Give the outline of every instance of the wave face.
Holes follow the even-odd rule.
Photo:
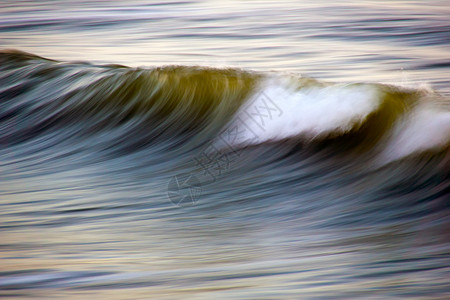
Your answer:
[[[0,124],[1,228],[0,255],[10,271],[0,273],[0,295],[14,296],[18,290],[42,293],[57,289],[68,297],[76,297],[80,289],[95,293],[117,287],[161,295],[176,286],[174,293],[190,297],[203,293],[211,298],[230,288],[230,296],[243,295],[256,296],[254,288],[272,293],[282,286],[285,294],[272,294],[276,298],[298,295],[317,298],[361,296],[377,290],[375,297],[442,296],[447,288],[444,278],[449,261],[448,174],[450,131],[449,100],[429,89],[414,89],[373,83],[337,84],[289,74],[255,72],[246,70],[175,66],[148,69],[111,65],[60,62],[17,51],[2,51],[0,55]]]

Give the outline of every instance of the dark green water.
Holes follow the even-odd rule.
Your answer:
[[[330,4],[323,1],[288,1],[222,2],[204,1],[155,3],[142,1],[115,2],[3,1],[0,5],[0,47],[0,59],[0,296],[13,298],[122,299],[442,299],[450,297],[449,174],[450,115],[449,110],[449,8],[445,1],[365,1]]]

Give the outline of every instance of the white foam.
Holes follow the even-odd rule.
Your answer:
[[[442,111],[437,108],[426,107],[425,105],[420,105],[411,112],[405,120],[399,121],[380,156],[381,160],[385,163],[405,157],[414,153],[430,149],[441,148],[450,142],[450,112],[446,111]]]
[[[240,109],[226,131],[221,135],[221,139],[232,145],[258,144],[266,141],[277,140],[300,135],[311,139],[331,133],[347,132],[356,124],[362,121],[382,103],[375,86],[368,85],[352,85],[338,84],[327,86],[312,86],[295,89],[285,82],[276,79],[269,82]]]

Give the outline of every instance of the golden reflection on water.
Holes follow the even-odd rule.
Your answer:
[[[448,282],[448,211],[445,200],[448,181],[443,172],[448,162],[448,154],[430,151],[416,159],[380,167],[377,171],[361,168],[369,158],[348,159],[350,167],[334,157],[327,166],[330,153],[317,151],[324,156],[318,159],[301,146],[284,140],[278,145],[261,145],[264,150],[251,152],[229,175],[205,191],[205,200],[192,208],[172,207],[167,199],[167,170],[182,169],[188,163],[168,155],[172,150],[184,154],[182,145],[176,143],[153,150],[153,144],[135,143],[136,151],[106,151],[132,140],[132,133],[127,132],[126,139],[114,139],[114,145],[108,144],[116,129],[95,135],[96,126],[89,127],[93,136],[80,141],[56,126],[63,138],[47,149],[48,136],[0,149],[0,262],[0,296],[114,299],[164,299],[193,298],[197,299],[310,298],[411,297],[444,299]],[[425,95],[434,101],[441,92],[444,106],[450,93],[449,43],[448,32],[450,10],[446,1],[342,1],[336,4],[325,1],[183,1],[164,3],[132,0],[127,2],[3,1],[0,5],[0,47],[25,51],[57,60],[150,67],[175,64],[239,68],[264,72],[290,73],[292,81],[310,83],[314,80],[299,80],[297,74],[322,80],[342,82],[383,82],[413,88],[411,96]],[[66,99],[44,83],[37,88],[20,76],[20,70],[0,78],[6,82],[3,92],[24,81],[24,99],[14,88],[10,98],[0,104],[0,112],[10,104],[10,113],[27,105],[21,112],[30,115],[45,101]],[[166,85],[164,93],[182,99],[188,92]],[[103,90],[77,89],[78,94],[91,90],[89,97],[109,91],[107,84]],[[215,87],[238,89],[227,81]],[[36,124],[22,125],[28,135]],[[52,79],[64,86],[67,77]],[[108,104],[113,107],[115,97],[108,94]],[[41,72],[36,81],[51,73]],[[377,121],[388,123],[383,114]],[[133,86],[141,100],[140,88]],[[213,92],[211,103],[219,99]]]

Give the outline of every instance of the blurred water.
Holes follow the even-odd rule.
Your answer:
[[[10,297],[145,299],[342,299],[357,298],[380,299],[445,299],[450,297],[449,183],[448,116],[450,37],[449,1],[316,1],[186,1],[158,2],[132,1],[0,1],[0,48],[17,49],[60,61],[88,61],[93,64],[48,62],[21,54],[2,54],[0,68],[0,296]],[[293,76],[309,98],[321,104],[322,97],[334,104],[353,96],[345,84],[354,82],[396,84],[396,89],[377,84],[371,85],[389,105],[367,112],[371,117],[360,128],[353,123],[351,134],[312,142],[289,134],[276,139],[278,132],[295,126],[286,118],[317,113],[316,109],[280,105],[289,97],[279,96],[277,107],[284,126],[261,130],[272,135],[261,144],[244,147],[221,175],[206,183],[195,163],[253,90],[261,87],[272,102],[277,89],[267,88],[261,78],[274,75]],[[194,175],[202,182],[194,205],[173,205],[170,182],[180,174]],[[231,71],[207,71],[195,69],[163,69],[155,78],[145,70],[96,65],[101,64],[154,67],[165,65],[233,67]],[[423,121],[402,130],[404,110],[427,116]],[[309,86],[326,86],[323,80],[346,83],[312,93]],[[336,109],[325,101],[319,109],[329,113]],[[319,82],[300,81],[300,76],[317,78]],[[439,113],[428,115],[422,104]],[[157,98],[151,106],[144,101],[151,96]]]
[[[225,66],[233,66],[267,71],[272,70],[302,73],[314,77],[336,81],[370,81],[413,85],[428,84],[444,93],[448,94],[450,27],[448,1],[340,1],[333,4],[328,1],[182,1],[164,2],[131,0],[127,1],[2,1],[0,5],[0,45],[4,48],[15,48],[55,59],[70,60],[85,60],[104,63],[116,63],[135,66],[170,64]]]

